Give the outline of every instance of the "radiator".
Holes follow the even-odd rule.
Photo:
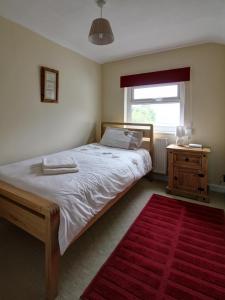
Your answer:
[[[154,141],[154,168],[153,172],[155,173],[162,174],[166,174],[167,172],[167,153],[166,148],[168,144],[168,139],[166,138],[156,138]]]

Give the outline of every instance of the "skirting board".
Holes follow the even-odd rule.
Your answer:
[[[209,190],[214,192],[225,193],[225,185],[211,184],[209,184]],[[162,174],[158,174],[154,173],[152,174],[153,180],[157,180],[165,182],[169,181],[168,180],[168,176]]]
[[[209,183],[209,187],[210,191],[218,192],[221,193],[225,193],[225,185],[210,184]]]
[[[168,176],[167,176],[163,174],[155,173],[153,171],[152,176],[153,180],[163,181],[164,182],[168,182]]]

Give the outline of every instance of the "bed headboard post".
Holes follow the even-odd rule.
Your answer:
[[[153,146],[153,124],[133,123],[115,122],[102,122],[101,125],[101,138],[106,128],[107,127],[122,128],[126,128],[130,130],[142,131],[143,133],[143,137],[144,143],[146,143],[148,144],[147,148],[150,153],[153,162],[154,155]]]

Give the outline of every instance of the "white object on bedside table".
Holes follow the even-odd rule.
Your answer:
[[[194,148],[202,148],[203,147],[202,144],[189,144],[189,147]]]
[[[176,141],[176,145],[181,146],[182,146],[186,143],[184,143],[185,130],[184,126],[177,126],[176,129],[176,138],[177,136]]]

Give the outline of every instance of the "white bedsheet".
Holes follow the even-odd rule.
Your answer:
[[[67,157],[73,157],[79,166],[79,172],[70,174],[50,175],[43,175],[41,165],[42,157],[35,158],[2,166],[0,166],[0,180],[4,181],[17,187],[41,196],[58,204],[60,208],[59,243],[61,255],[63,254],[73,239],[82,229],[92,217],[98,213],[103,206],[132,183],[143,176],[150,171],[152,167],[150,155],[148,151],[143,149],[133,150],[127,150],[108,147],[97,144],[91,144],[58,153],[62,158]],[[56,154],[52,154],[48,156],[53,156]]]

